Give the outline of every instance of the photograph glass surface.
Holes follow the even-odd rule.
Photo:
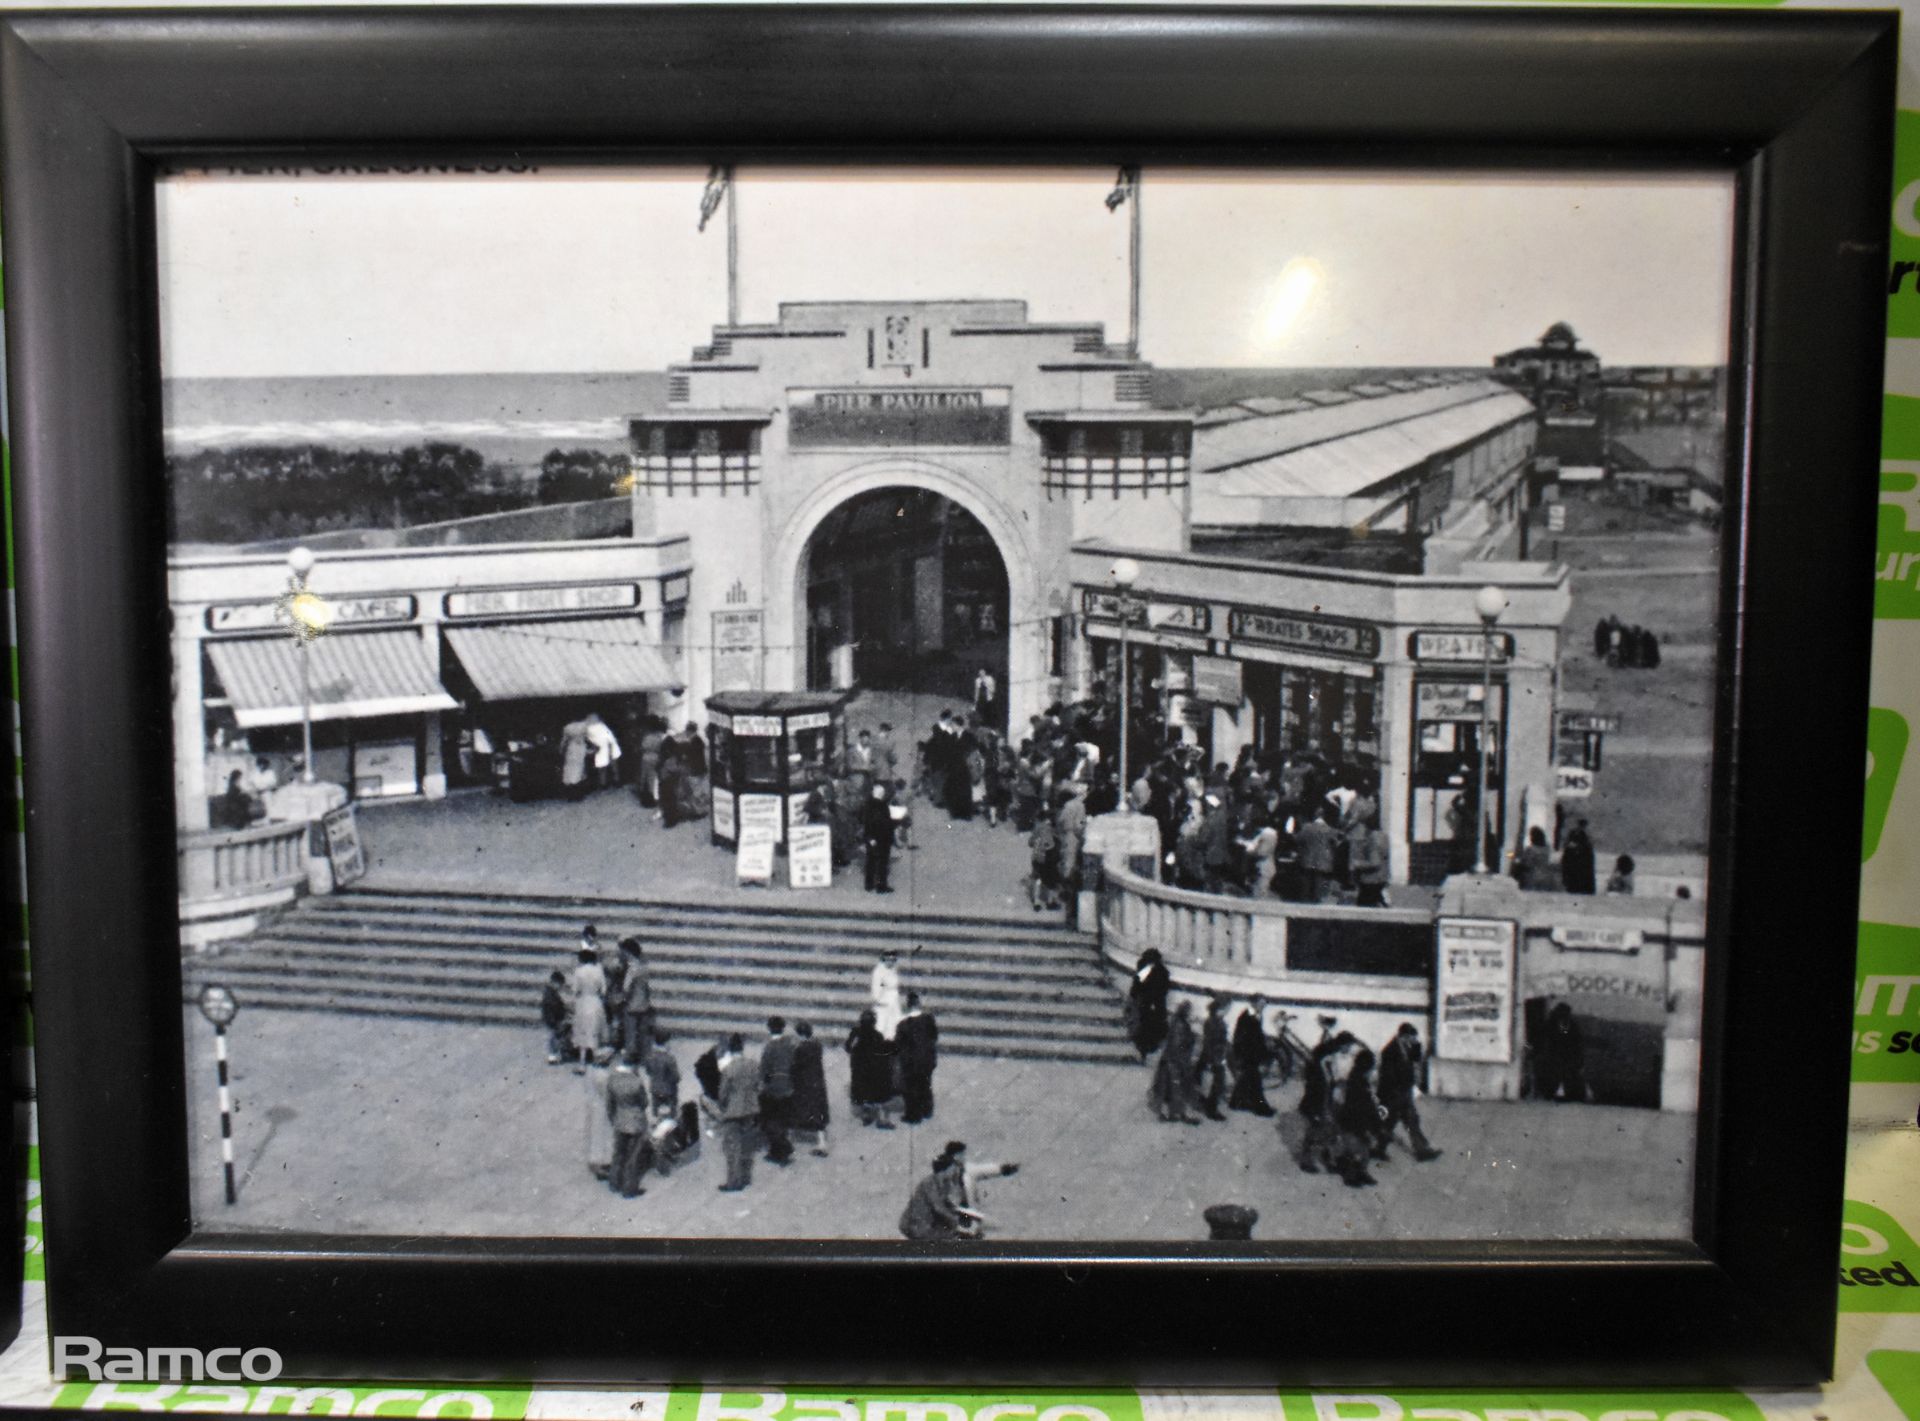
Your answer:
[[[173,172],[157,184],[176,779],[195,1226],[356,1234],[987,1240],[1684,1239],[1692,1227],[1723,539],[1734,191],[1724,177],[1071,169],[443,169],[361,166]]]

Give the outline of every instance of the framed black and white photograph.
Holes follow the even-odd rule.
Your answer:
[[[860,11],[734,10],[9,19],[0,51],[29,862],[54,1331],[145,1345],[212,1337],[275,1348],[304,1374],[889,1376],[938,1356],[972,1376],[1242,1381],[1350,1371],[1409,1380],[1809,1381],[1829,1365],[1841,1137],[1818,1123],[1844,1091],[1865,683],[1870,489],[1893,23],[1874,16]]]

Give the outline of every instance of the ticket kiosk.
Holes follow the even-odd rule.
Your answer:
[[[806,801],[819,778],[845,762],[845,707],[852,693],[844,691],[796,692],[719,692],[706,699],[712,786],[711,835],[716,844],[736,845],[744,827],[760,825],[773,829],[776,843],[785,843],[789,826],[803,822]]]

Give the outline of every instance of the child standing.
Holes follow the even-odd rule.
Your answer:
[[[1051,818],[1042,814],[1036,820],[1030,836],[1030,876],[1029,880],[1031,905],[1035,911],[1058,910],[1060,906],[1058,891],[1059,863],[1058,834]]]
[[[540,1009],[541,1019],[548,1032],[548,1064],[557,1064],[574,1059],[576,1054],[571,1034],[571,1010],[566,993],[566,978],[560,970],[553,970],[544,986]]]

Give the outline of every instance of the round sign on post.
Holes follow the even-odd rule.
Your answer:
[[[199,1008],[208,1021],[218,1028],[223,1028],[230,1024],[237,1014],[238,1004],[231,990],[223,985],[211,984],[203,988],[198,999]]]
[[[233,1155],[232,1116],[226,1030],[237,1014],[238,1004],[232,990],[221,984],[208,984],[201,992],[198,999],[199,1009],[214,1028],[221,1128],[221,1139],[226,1203],[231,1206],[238,1201]]]

